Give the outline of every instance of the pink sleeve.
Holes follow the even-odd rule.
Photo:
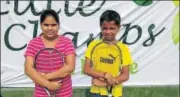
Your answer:
[[[32,42],[32,39],[28,44],[24,55],[25,57],[30,56],[34,57],[35,56],[35,52],[36,52],[35,48]]]
[[[66,55],[71,54],[75,53],[75,49],[73,44],[71,40],[69,38],[66,44],[65,51],[65,55],[68,56]]]

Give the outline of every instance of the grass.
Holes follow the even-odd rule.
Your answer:
[[[123,94],[124,92],[124,97],[179,97],[179,86],[151,86],[147,87],[129,86],[128,87],[124,87]],[[1,88],[2,96],[3,97],[33,97],[33,88]],[[76,88],[73,90],[74,96],[72,97],[91,97],[91,96],[89,92],[89,87],[82,87],[80,88]]]

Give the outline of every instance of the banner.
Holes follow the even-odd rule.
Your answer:
[[[62,1],[55,1],[51,0],[43,1],[37,1],[33,0],[27,1],[22,1],[18,0],[12,1],[9,0],[5,1],[1,1],[1,13],[0,11],[1,19],[1,87],[34,87],[34,82],[25,75],[24,70],[24,60],[25,62],[24,54],[28,42],[33,38],[38,36],[41,32],[40,25],[39,21],[41,12],[45,9],[54,9],[58,14],[60,18],[60,28],[59,33],[70,38],[73,42],[77,53],[75,70],[72,75],[73,86],[91,86],[91,78],[83,74],[82,70],[84,63],[84,53],[86,49],[88,44],[94,39],[99,39],[100,33],[99,19],[101,14],[106,10],[114,10],[118,12],[121,16],[121,27],[120,32],[117,36],[117,39],[128,45],[134,62],[130,68],[130,79],[123,84],[127,86],[138,85],[175,85],[179,84],[179,14],[179,1],[161,1],[145,0],[137,1],[139,0],[122,1],[94,0],[82,0],[72,1],[68,0]]]

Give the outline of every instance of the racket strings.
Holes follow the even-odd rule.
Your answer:
[[[103,46],[95,49],[94,54],[92,58],[93,60],[97,60],[98,58],[97,59],[98,56],[102,58],[104,58],[108,61],[109,59],[109,61],[113,61],[113,62],[120,58],[119,50],[116,48],[111,46],[111,45],[109,46]],[[110,62],[111,64],[113,63],[111,62]],[[119,59],[118,61],[120,61]]]
[[[41,50],[38,54],[35,59],[35,65],[37,66],[35,66],[37,70],[41,72],[45,72],[46,73],[55,71],[63,66],[64,62],[64,56],[63,56],[58,52],[57,51],[52,49],[53,50],[49,49],[51,50]]]

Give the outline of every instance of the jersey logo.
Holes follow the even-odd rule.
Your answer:
[[[113,64],[115,59],[114,55],[113,57],[112,54],[109,54],[110,58],[108,57],[100,57],[100,62],[109,64]]]

